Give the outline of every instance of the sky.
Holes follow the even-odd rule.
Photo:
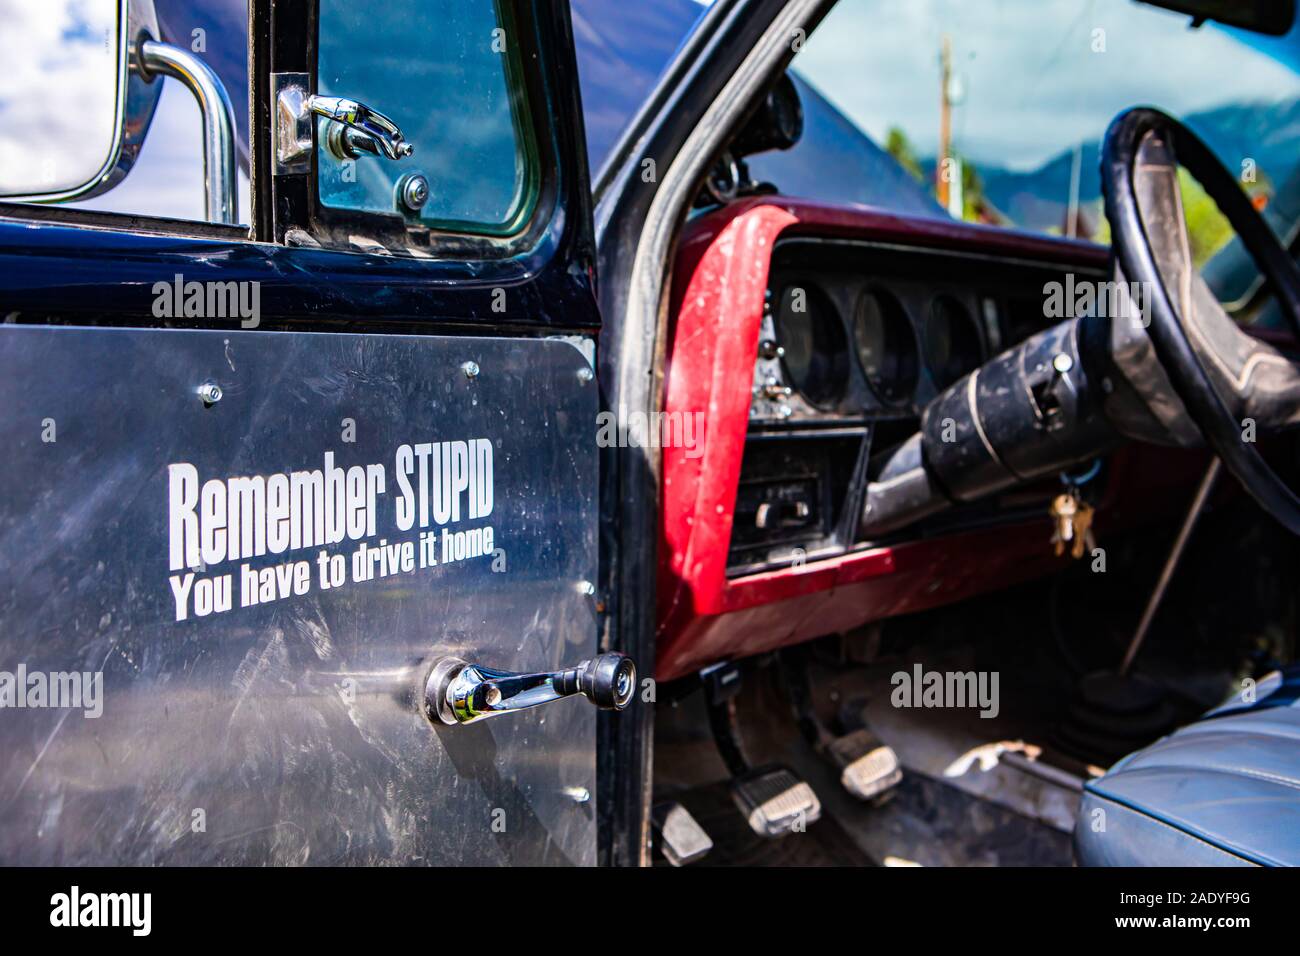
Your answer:
[[[1230,103],[1285,100],[1300,96],[1300,79],[1288,68],[1213,23],[1192,31],[1186,16],[1123,0],[841,0],[795,59],[795,68],[879,143],[891,125],[901,125],[922,155],[934,155],[938,139],[940,37],[949,34],[962,97],[953,117],[954,147],[973,159],[1013,169],[1031,169],[1080,141],[1097,139],[1116,112],[1144,102],[1179,116]]]
[[[109,154],[113,136],[117,0],[0,0],[0,60],[6,67],[0,74],[0,192],[35,191],[81,184],[95,174]],[[176,80],[164,79],[158,108],[132,173],[114,189],[96,198],[65,204],[72,207],[203,220],[205,216],[201,116],[192,95]],[[240,221],[248,222],[250,200],[247,176],[239,171]],[[33,163],[32,156],[53,157],[52,165]],[[55,180],[48,182],[47,167]]]
[[[0,61],[5,67],[0,73],[0,192],[44,191],[77,186],[97,173],[110,156],[113,138],[114,107],[117,85],[116,48],[117,9],[115,0],[0,0]]]

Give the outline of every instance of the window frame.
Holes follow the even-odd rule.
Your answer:
[[[318,149],[312,149],[306,173],[274,175],[267,135],[254,151],[254,166],[260,168],[264,188],[271,193],[265,205],[271,216],[258,224],[261,234],[278,243],[320,246],[334,251],[452,259],[490,260],[516,257],[536,248],[550,230],[562,193],[560,152],[550,120],[555,98],[547,83],[551,65],[540,35],[535,0],[493,0],[503,24],[514,24],[511,46],[518,71],[511,77],[525,116],[512,109],[517,122],[523,122],[531,134],[520,138],[534,150],[526,159],[530,166],[532,201],[525,204],[526,217],[507,232],[470,231],[410,222],[397,212],[386,214],[325,206],[319,198]],[[255,129],[271,129],[270,73],[306,73],[311,91],[319,89],[319,0],[253,0],[270,4],[271,30],[265,46],[270,68],[257,73],[262,89],[256,96]],[[370,104],[383,112],[385,104]]]
[[[513,230],[497,234],[460,232],[450,228],[419,226],[421,241],[413,244],[402,216],[329,209],[319,203],[316,180],[316,149],[312,149],[309,172],[304,175],[275,176],[270,140],[274,109],[270,99],[271,72],[305,72],[315,90],[318,0],[248,0],[249,166],[247,171],[251,210],[248,223],[229,224],[134,213],[73,208],[59,204],[0,200],[0,218],[31,221],[91,229],[189,238],[314,247],[353,254],[376,254],[459,260],[499,260],[525,256],[558,236],[554,221],[562,202],[587,204],[590,197],[565,196],[574,185],[563,181],[563,157],[568,153],[558,141],[552,114],[563,97],[549,85],[553,65],[541,39],[543,15],[537,6],[546,0],[493,0],[504,23],[515,23],[511,83],[517,83],[531,135],[520,138],[531,152],[526,158],[533,181],[524,185],[533,196]]]
[[[526,227],[540,198],[541,156],[537,144],[537,126],[528,96],[523,66],[516,37],[521,35],[515,13],[504,0],[490,0],[496,22],[507,38],[505,49],[495,55],[503,57],[503,70],[515,143],[515,159],[524,163],[522,181],[509,219],[499,224],[467,219],[418,219],[410,223],[432,232],[503,238],[516,235]],[[327,204],[321,199],[320,158],[325,148],[318,135],[315,149],[317,165],[316,190],[315,194],[317,209],[334,213],[353,212],[368,215],[385,215],[378,212],[334,204]],[[315,38],[316,54],[318,61],[320,48],[319,0],[317,0],[318,13]],[[360,162],[385,162],[377,158],[361,157]],[[383,112],[384,103],[369,104]],[[397,103],[405,91],[397,89]],[[347,90],[340,90],[339,95],[348,96]]]

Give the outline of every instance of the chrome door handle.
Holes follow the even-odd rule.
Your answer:
[[[348,129],[338,140],[331,136],[331,142],[343,144],[344,151],[359,150],[381,154],[393,161],[410,156],[414,151],[413,145],[405,141],[403,132],[392,119],[362,103],[345,98],[311,94],[305,98],[305,106],[309,113],[326,118]]]
[[[558,672],[515,673],[492,669],[452,657],[444,657],[435,662],[426,680],[424,707],[430,720],[451,725],[467,723],[536,706],[556,700],[577,695],[585,697],[601,709],[622,711],[630,704],[636,688],[636,669],[631,659],[619,653],[605,653]]]
[[[414,145],[407,142],[401,129],[391,118],[355,100],[308,93],[309,76],[304,73],[272,73],[271,77],[275,114],[272,133],[276,175],[301,174],[309,171],[309,160],[314,141],[314,117],[322,117],[330,121],[326,137],[326,146],[341,160],[357,158],[362,151],[397,160],[413,155]]]

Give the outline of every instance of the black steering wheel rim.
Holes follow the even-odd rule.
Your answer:
[[[1295,534],[1300,534],[1300,499],[1269,465],[1252,442],[1243,440],[1243,426],[1225,405],[1188,336],[1157,265],[1138,201],[1133,175],[1141,143],[1151,132],[1165,137],[1178,162],[1198,181],[1228,220],[1278,298],[1284,312],[1300,339],[1300,272],[1232,175],[1197,136],[1176,120],[1153,108],[1134,108],[1118,115],[1107,130],[1102,153],[1102,180],[1106,214],[1110,224],[1114,251],[1127,280],[1141,283],[1149,291],[1150,325],[1147,329],[1156,353],[1174,388],[1214,452],[1259,505]]]

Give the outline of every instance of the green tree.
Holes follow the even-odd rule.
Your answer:
[[[962,184],[963,218],[968,221],[1001,224],[1005,224],[1005,218],[988,200],[984,193],[983,183],[973,162],[962,157]]]
[[[885,148],[889,155],[909,174],[919,182],[926,183],[926,178],[916,155],[914,148],[901,128],[897,126],[891,126],[887,133]]]
[[[1195,179],[1183,168],[1179,167],[1178,180],[1194,265],[1199,268],[1233,238],[1233,230],[1214,202]]]
[[[1229,222],[1197,181],[1183,168],[1179,166],[1178,179],[1182,203],[1194,265],[1199,269],[1224,247],[1235,235]],[[1095,208],[1097,227],[1091,238],[1100,244],[1109,244],[1111,240],[1110,225],[1105,215],[1103,203],[1098,199]],[[1245,188],[1258,207],[1266,205],[1272,191],[1270,180],[1261,173],[1258,181]]]

